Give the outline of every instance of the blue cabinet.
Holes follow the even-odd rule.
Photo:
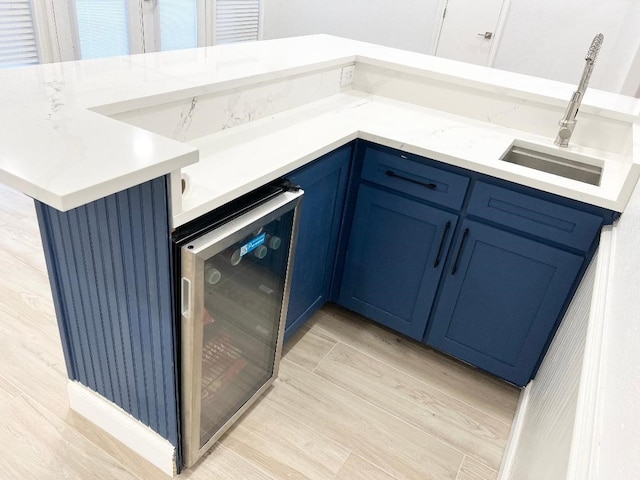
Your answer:
[[[616,217],[612,212],[523,187],[379,145],[362,143],[362,168],[340,289],[339,303],[382,324],[518,385],[524,385],[533,377],[578,284],[596,248],[601,227]]]
[[[578,203],[563,204],[550,198],[492,184],[481,178],[474,183],[463,221],[453,245],[438,301],[434,307],[425,340],[430,345],[518,385],[524,385],[532,378],[580,279],[593,254],[604,219],[603,214],[578,208]]]
[[[349,243],[339,301],[343,306],[360,313],[412,338],[421,339],[423,335],[429,313],[442,271],[444,260],[458,218],[455,214],[362,184],[359,190]]]
[[[305,193],[302,206],[295,261],[292,276],[292,283],[285,330],[285,340],[291,337],[328,299],[334,267],[335,258],[351,164],[352,148],[350,144],[322,157],[314,162],[290,174],[287,178],[302,187]]]
[[[554,327],[583,263],[583,257],[533,240],[470,220],[465,220],[452,250],[452,259],[443,280],[442,291],[434,312],[426,339],[428,344],[518,385],[525,385],[531,377],[541,354]]]

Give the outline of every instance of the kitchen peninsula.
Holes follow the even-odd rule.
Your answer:
[[[45,241],[47,257],[67,260],[66,271],[49,264],[55,298],[74,294],[73,274],[83,268],[87,277],[112,274],[77,260],[76,251],[65,251],[60,245],[76,245],[115,230],[115,225],[92,225],[92,213],[117,222],[108,212],[132,219],[129,239],[169,236],[170,231],[272,180],[285,175],[353,140],[361,139],[449,165],[623,214],[620,223],[636,216],[637,200],[633,195],[640,170],[638,100],[590,90],[583,105],[571,146],[564,152],[553,146],[557,124],[573,86],[322,35],[301,38],[35,67],[2,72],[0,151],[0,181],[36,199],[42,227],[49,224],[49,237],[56,236],[55,225],[67,220],[53,211],[74,212],[76,222],[87,226],[79,237]],[[148,454],[170,472],[175,468],[172,448],[177,444],[176,382],[170,281],[170,259],[162,255],[162,237],[140,246],[125,246],[121,236],[121,250],[134,252],[114,266],[146,302],[144,330],[133,332],[124,322],[133,305],[129,296],[123,305],[99,291],[87,291],[85,303],[113,316],[100,318],[100,328],[137,335],[142,347],[139,353],[83,339],[81,313],[61,330],[70,379],[92,378],[83,382],[146,424],[167,441]],[[591,185],[500,160],[514,144],[577,160],[587,157],[603,169],[599,185]],[[84,386],[70,381],[71,407],[97,421],[83,403],[96,402]],[[109,372],[106,365],[92,364],[92,354],[108,356],[109,347],[122,358],[112,365],[137,364],[136,372]],[[618,225],[607,228],[610,249],[620,251],[625,230],[615,235]],[[189,185],[183,196],[180,191],[181,174],[187,174]],[[60,300],[56,305],[58,317],[71,315]],[[120,377],[112,386],[101,392],[109,377]],[[612,434],[595,427],[596,435]],[[88,351],[75,350],[75,341]],[[148,286],[158,287],[157,297]]]

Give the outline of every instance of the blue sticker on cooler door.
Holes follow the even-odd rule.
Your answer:
[[[266,232],[264,232],[259,235],[251,240],[247,243],[240,247],[240,255],[243,256],[249,253],[265,243],[266,237]]]

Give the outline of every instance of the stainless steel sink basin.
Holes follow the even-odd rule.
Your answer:
[[[537,170],[557,175],[589,184],[599,186],[602,174],[602,167],[561,157],[554,155],[517,146],[514,146],[500,159],[507,162],[520,165]]]

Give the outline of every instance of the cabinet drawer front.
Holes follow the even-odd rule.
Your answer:
[[[589,249],[603,222],[601,217],[503,188],[481,182],[478,182],[474,187],[468,209],[468,213],[500,224],[584,251]]]
[[[399,152],[388,152],[369,147],[365,151],[362,178],[364,179],[437,204],[459,210],[463,202],[469,182],[468,178],[411,160],[421,158],[416,156]]]

